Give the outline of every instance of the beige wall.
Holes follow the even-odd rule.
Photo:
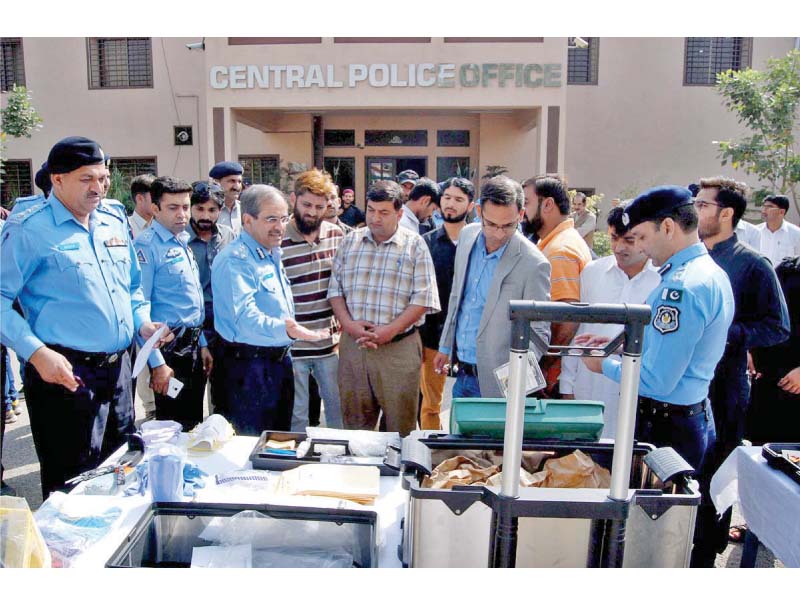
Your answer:
[[[721,99],[712,86],[683,86],[684,52],[685,38],[600,38],[598,86],[568,85],[566,109],[569,117],[566,133],[566,172],[571,187],[593,188],[606,196],[604,206],[623,192],[634,193],[659,184],[687,185],[703,176],[722,174],[757,185],[755,179],[731,168],[721,166],[714,141],[737,136],[743,131],[734,118],[722,105]],[[754,38],[753,68],[763,68],[768,57],[782,56],[793,47],[793,38]]]
[[[204,125],[202,98],[205,81],[202,52],[191,52],[184,46],[194,38],[152,38],[154,88],[144,89],[104,90],[88,90],[86,38],[24,38],[23,47],[27,87],[32,91],[34,105],[44,120],[44,127],[30,139],[10,140],[8,146],[8,159],[32,159],[34,173],[46,158],[51,146],[61,138],[72,135],[83,135],[99,142],[108,155],[120,157],[156,156],[159,171],[192,180],[198,177],[207,161],[205,139],[208,134]],[[178,147],[173,145],[173,125],[193,125],[194,146]]]

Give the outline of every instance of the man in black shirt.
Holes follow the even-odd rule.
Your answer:
[[[454,274],[454,267],[457,241],[460,233],[466,225],[466,218],[474,206],[474,186],[468,179],[454,177],[445,182],[440,200],[440,205],[444,221],[443,226],[422,236],[429,248],[434,264],[441,308],[441,312],[427,315],[420,332],[423,345],[423,360],[421,374],[422,403],[420,413],[420,425],[422,429],[441,430],[440,409],[447,374],[435,372],[433,362],[439,347],[439,342],[446,317]]]
[[[752,348],[771,346],[785,340],[789,334],[789,316],[785,300],[773,268],[767,259],[737,239],[735,229],[745,210],[747,189],[744,184],[722,177],[702,179],[695,203],[699,218],[698,231],[711,256],[729,277],[735,300],[734,318],[729,330],[725,351],[716,368],[709,392],[717,433],[716,443],[709,453],[698,479],[704,496],[699,510],[691,565],[698,567],[714,567],[715,554],[725,550],[731,514],[728,510],[721,520],[717,520],[715,508],[708,501],[707,491],[711,477],[725,459],[743,439],[745,420],[751,390],[747,377],[747,352]]]
[[[354,197],[354,191],[351,189],[344,189],[341,199],[344,210],[338,218],[347,225],[354,228],[364,224],[365,222],[365,213],[358,208],[355,204]]]

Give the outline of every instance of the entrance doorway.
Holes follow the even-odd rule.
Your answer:
[[[366,183],[367,189],[374,183],[381,180],[395,180],[397,174],[409,169],[414,170],[421,178],[427,175],[427,157],[367,157],[365,160]]]

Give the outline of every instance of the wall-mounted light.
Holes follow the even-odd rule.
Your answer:
[[[205,38],[204,38],[199,42],[195,42],[186,44],[187,49],[192,50],[205,50]]]

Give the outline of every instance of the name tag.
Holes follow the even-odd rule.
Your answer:
[[[263,280],[267,280],[272,278],[276,274],[272,273],[267,273],[263,278]]]
[[[80,244],[76,242],[72,243],[69,243],[61,244],[57,246],[57,250],[62,251],[68,251],[77,250],[80,248]]]
[[[178,263],[183,261],[185,257],[181,256],[176,256],[178,257],[173,258],[170,260],[166,261],[166,265],[167,263],[168,265]]]
[[[107,247],[127,247],[127,241],[115,237],[104,241],[104,245]]]

